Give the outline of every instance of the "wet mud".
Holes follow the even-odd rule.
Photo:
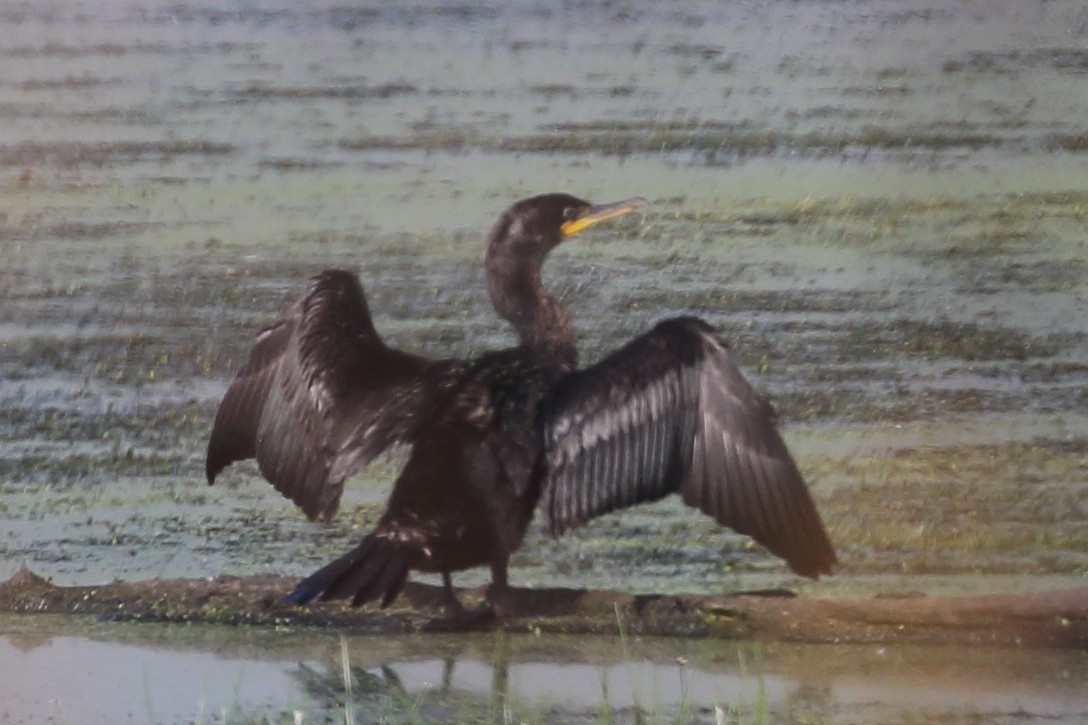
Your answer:
[[[359,270],[381,331],[393,345],[431,355],[469,355],[512,340],[489,308],[482,281],[482,241],[493,218],[514,198],[557,188],[600,200],[639,194],[652,202],[643,218],[623,220],[555,253],[546,277],[577,319],[583,360],[591,362],[668,314],[697,314],[721,328],[742,367],[771,399],[844,565],[819,583],[799,580],[763,550],[668,501],[598,521],[554,542],[535,529],[512,563],[511,580],[521,588],[713,599],[746,590],[791,589],[802,603],[848,599],[919,606],[948,597],[1026,597],[1082,588],[1088,576],[1088,189],[1086,178],[1085,9],[1077,2],[950,7],[925,0],[827,3],[606,3],[573,10],[530,3],[377,5],[107,1],[75,9],[51,3],[17,4],[0,10],[5,75],[0,92],[0,580],[27,568],[61,588],[182,580],[213,587],[221,575],[267,584],[271,593],[337,555],[377,518],[402,454],[382,459],[350,483],[342,515],[332,525],[309,524],[247,465],[236,466],[214,489],[203,484],[203,449],[217,402],[259,330],[302,291],[306,277],[330,265]],[[990,719],[1021,722],[1056,715],[1040,704],[1015,717],[1005,702]],[[831,708],[813,721],[860,722],[865,716]],[[486,582],[482,571],[456,579],[470,590]],[[163,720],[196,719],[184,706]],[[960,721],[940,710],[933,722]]]
[[[79,587],[58,587],[25,570],[0,585],[0,612],[47,614],[87,614],[115,621],[137,621],[334,628],[350,633],[388,635],[428,632],[450,633],[494,630],[537,635],[627,634],[641,636],[686,637],[809,644],[957,644],[1088,649],[1088,587],[1025,595],[929,597],[921,593],[879,597],[799,597],[783,589],[733,593],[725,596],[631,594],[617,591],[564,588],[512,589],[511,602],[518,616],[500,621],[492,615],[452,620],[442,612],[443,590],[439,585],[409,584],[396,607],[387,610],[330,605],[299,608],[282,602],[297,580],[281,577],[221,577],[210,580],[150,580]],[[484,605],[485,587],[458,593],[472,608]]]

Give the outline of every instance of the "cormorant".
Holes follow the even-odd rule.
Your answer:
[[[593,366],[578,371],[573,322],[564,307],[544,289],[539,273],[547,255],[562,241],[594,224],[644,207],[641,198],[596,206],[567,194],[552,193],[521,200],[502,213],[490,233],[486,257],[487,288],[496,311],[515,328],[518,345],[470,360],[430,359],[386,346],[374,328],[361,284],[353,272],[331,269],[314,276],[304,296],[258,336],[249,358],[228,389],[216,415],[205,464],[209,483],[230,463],[255,456],[263,475],[312,519],[329,519],[337,510],[345,479],[395,442],[412,446],[377,527],[354,549],[302,581],[287,599],[296,603],[351,597],[353,605],[379,598],[383,607],[395,600],[411,569],[442,573],[447,613],[454,617],[465,613],[451,586],[450,572],[488,564],[493,575],[487,598],[494,611],[507,615],[507,565],[541,500],[545,525],[553,535],[607,512],[679,492],[685,502],[768,547],[799,574],[814,578],[830,572],[837,559],[805,484],[775,426],[774,409],[750,388],[711,325],[690,316],[666,319]]]

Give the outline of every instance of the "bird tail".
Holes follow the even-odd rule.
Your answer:
[[[323,601],[352,597],[351,605],[356,606],[380,598],[380,605],[383,609],[395,600],[404,585],[415,551],[401,542],[391,541],[372,532],[366,536],[356,548],[332,562],[300,582],[284,601],[302,606],[318,597]]]

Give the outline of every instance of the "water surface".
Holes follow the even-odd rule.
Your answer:
[[[960,3],[912,1],[619,3],[548,7],[533,3],[469,4],[225,3],[103,0],[89,3],[12,3],[0,9],[0,188],[0,577],[24,565],[63,584],[180,576],[306,572],[342,550],[377,517],[398,461],[379,462],[351,484],[342,518],[332,527],[310,524],[244,465],[211,490],[202,483],[203,449],[216,404],[258,330],[301,292],[306,276],[333,264],[360,270],[380,328],[392,344],[435,355],[468,354],[511,341],[488,307],[480,267],[483,235],[502,208],[520,196],[561,188],[599,201],[641,194],[653,202],[643,219],[624,219],[556,253],[547,278],[577,315],[584,358],[590,362],[665,315],[694,312],[730,337],[738,360],[772,399],[845,565],[836,576],[815,584],[795,579],[772,557],[671,502],[599,521],[556,543],[535,532],[512,564],[515,583],[710,593],[777,585],[818,593],[1014,592],[1084,583],[1088,564],[1088,235],[1088,91],[1088,9],[1074,1]],[[50,648],[66,661],[138,660],[155,673],[156,646],[116,652],[117,643],[58,634]],[[165,703],[153,673],[144,687],[128,677],[131,707],[103,706],[141,720],[192,719],[194,710]],[[993,695],[1023,692],[1022,721],[1051,716],[1033,686],[1011,676]],[[30,671],[39,652],[6,641],[3,668]],[[861,698],[894,704],[898,696],[862,677]],[[699,707],[732,702],[734,674],[707,674],[726,694]],[[195,707],[203,680],[190,678],[175,696]],[[249,707],[265,696],[246,678],[237,697]],[[16,712],[46,717],[46,691]],[[395,647],[367,664],[402,662]],[[829,722],[865,721],[832,707]],[[197,671],[216,656],[193,646]],[[291,677],[281,660],[268,682]],[[225,677],[209,678],[208,703]],[[1016,712],[1006,698],[994,713]]]

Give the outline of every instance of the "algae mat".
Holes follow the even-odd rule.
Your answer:
[[[845,565],[835,576],[814,584],[795,579],[764,552],[667,502],[600,521],[556,542],[534,533],[513,563],[512,581],[525,589],[618,591],[620,596],[717,597],[744,590],[791,588],[801,602],[845,598],[922,604],[945,595],[1018,597],[1083,588],[1088,567],[1088,183],[1083,2],[997,2],[975,7],[928,1],[605,3],[576,8],[525,3],[247,3],[103,0],[86,4],[14,3],[0,8],[4,76],[0,100],[0,580],[26,566],[62,587],[155,580],[300,576],[339,553],[377,516],[398,460],[383,461],[352,482],[343,518],[330,527],[308,524],[244,465],[216,489],[202,484],[202,450],[216,403],[254,336],[324,266],[359,269],[382,329],[395,345],[430,354],[469,354],[510,342],[488,307],[481,274],[482,239],[494,216],[515,198],[555,188],[602,200],[639,194],[652,200],[646,215],[592,235],[555,255],[548,279],[575,313],[587,362],[668,314],[698,313],[723,329],[744,368],[773,400]],[[1001,652],[1011,669],[997,674],[961,653],[964,671],[985,671],[1005,698],[979,707],[989,721],[1077,720],[1086,708],[1060,688],[1081,666],[1026,649]],[[829,684],[830,706],[801,721],[861,722],[908,717],[938,685],[933,679],[904,698],[866,679],[857,697],[896,703],[891,710],[837,709],[849,688]],[[4,631],[36,629],[2,654],[5,671],[20,671],[68,627],[44,615],[39,626],[5,620]],[[189,708],[116,710],[116,719],[195,721],[199,709],[190,690]],[[963,722],[974,683],[956,680],[955,707],[924,711],[932,722]],[[713,720],[713,696],[685,711],[678,696],[664,712],[681,720]],[[769,708],[789,716],[790,699],[770,697]],[[98,658],[116,654],[77,637]],[[484,578],[473,572],[457,582],[475,588]],[[128,701],[143,703],[138,676]],[[1030,663],[1045,682],[1021,676]]]

